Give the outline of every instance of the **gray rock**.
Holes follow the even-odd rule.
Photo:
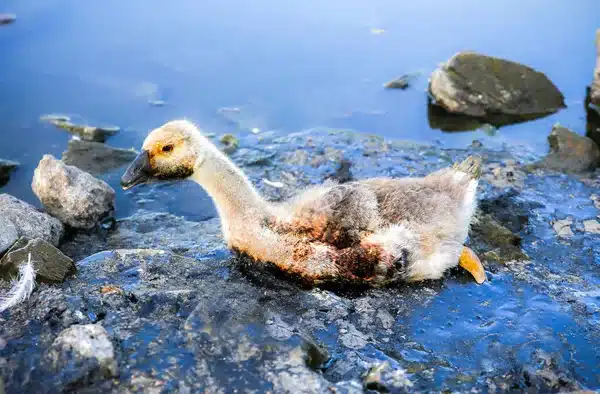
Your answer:
[[[383,86],[388,89],[399,89],[403,90],[407,89],[410,85],[410,83],[409,76],[405,75],[404,75],[387,82]]]
[[[242,167],[253,166],[259,166],[268,164],[271,159],[275,156],[275,152],[268,152],[257,149],[240,148],[233,154],[231,158],[237,165]]]
[[[118,369],[113,345],[107,331],[99,324],[73,325],[61,332],[47,352],[46,356],[53,369],[58,372],[63,372],[68,368],[77,367],[77,374],[73,374],[69,383],[73,384],[79,381],[88,381],[92,379],[104,379],[118,376]]]
[[[595,169],[600,163],[600,150],[594,141],[587,137],[578,134],[566,128],[556,124],[548,138],[550,146],[550,153],[540,162],[533,165],[533,167],[540,167],[558,171],[569,172],[580,172]]]
[[[584,227],[584,231],[587,232],[596,234],[600,234],[600,222],[597,220],[591,219],[583,222]]]
[[[73,166],[69,166],[49,155],[45,155],[34,172],[32,188],[34,192],[49,213],[72,227],[82,229],[91,229],[101,220],[113,214],[115,205],[115,192],[108,184]]]
[[[491,116],[502,115],[514,117],[533,117],[553,113],[565,107],[563,95],[544,74],[524,65],[511,61],[472,52],[460,52],[452,57],[448,62],[434,71],[430,78],[429,90],[438,105],[444,108],[448,112],[484,118]]]
[[[0,194],[0,216],[12,223],[17,232],[19,237],[24,236],[32,239],[37,238],[42,239],[56,246],[57,246],[64,232],[64,228],[61,222],[57,219],[45,213],[40,212],[32,206],[8,194]]]
[[[562,238],[569,238],[574,236],[571,226],[573,224],[573,220],[569,218],[566,219],[558,220],[553,221],[552,226],[557,235],[558,236]]]
[[[66,254],[77,260],[105,250],[124,249],[161,249],[189,257],[195,257],[203,254],[208,250],[218,249],[222,248],[222,237],[219,219],[214,219],[198,222],[190,221],[177,216],[162,212],[149,212],[141,211],[130,217],[117,220],[116,229],[106,236],[102,233],[78,233],[71,239],[61,245],[61,250]]]
[[[25,237],[21,237],[7,252],[0,261],[0,277],[7,280],[16,277],[20,265],[24,262],[28,261],[29,255],[36,271],[36,280],[40,282],[50,283],[63,282],[67,276],[76,272],[76,268],[73,261],[59,250],[46,241],[39,239],[29,239]]]
[[[593,81],[591,86],[590,97],[593,104],[600,106],[600,28],[596,32],[596,49],[597,55]]]
[[[19,164],[19,163],[14,161],[2,159],[0,159],[0,186],[1,186],[8,181],[10,174]]]
[[[74,166],[93,175],[99,175],[124,166],[130,163],[136,156],[136,151],[127,149],[114,148],[97,142],[73,139],[68,142],[68,149],[64,152],[61,160],[66,164]]]
[[[16,21],[16,15],[14,14],[4,13],[0,13],[0,26],[5,25],[11,24]]]
[[[0,257],[18,240],[19,236],[17,230],[11,221],[4,217],[0,215]]]

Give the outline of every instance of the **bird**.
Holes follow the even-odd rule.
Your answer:
[[[310,285],[339,284],[353,284],[379,287],[399,282],[413,282],[440,279],[446,271],[459,265],[468,271],[480,285],[487,279],[484,268],[476,254],[465,245],[477,205],[477,189],[482,158],[470,156],[463,161],[421,177],[388,178],[384,177],[364,179],[343,183],[327,180],[318,185],[310,186],[284,201],[268,201],[260,194],[240,168],[204,135],[199,126],[185,118],[167,122],[149,132],[139,153],[121,177],[121,187],[126,190],[138,185],[165,180],[193,180],[203,188],[214,202],[220,221],[223,238],[230,250],[259,266],[270,267]]]

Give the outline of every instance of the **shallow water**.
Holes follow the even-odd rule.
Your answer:
[[[149,129],[175,117],[189,117],[211,132],[246,132],[250,129],[294,131],[317,126],[351,128],[384,136],[425,141],[441,140],[450,145],[465,146],[475,139],[527,144],[542,152],[547,149],[546,137],[556,120],[582,134],[585,130],[584,97],[594,64],[594,31],[600,24],[597,0],[565,2],[498,0],[482,3],[474,0],[401,2],[389,0],[278,1],[274,0],[244,1],[118,1],[84,2],[73,0],[4,0],[0,11],[18,14],[16,23],[0,28],[0,127],[1,133],[0,156],[23,163],[2,191],[38,205],[30,187],[33,170],[44,153],[60,156],[70,135],[38,121],[41,114],[58,113],[77,115],[91,123],[110,123],[124,128],[109,144],[120,147],[139,147]],[[564,94],[568,108],[558,114],[533,122],[502,128],[492,138],[483,132],[447,133],[429,128],[425,91],[429,72],[454,53],[465,48],[522,62],[545,72]],[[214,214],[204,194],[192,187],[187,197],[174,197],[173,206],[185,205],[181,213],[202,217]],[[385,91],[381,84],[405,73],[421,73],[410,89]],[[118,199],[118,216],[124,216],[132,210],[127,198],[120,192]],[[220,107],[239,107],[233,123],[217,112]],[[118,189],[118,174],[103,177]],[[166,101],[161,108],[149,103],[156,100]],[[199,205],[207,214],[197,214]]]

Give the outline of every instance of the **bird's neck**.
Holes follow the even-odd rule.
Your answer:
[[[219,151],[215,151],[212,155],[205,160],[200,167],[196,169],[192,178],[196,182],[207,192],[214,202],[221,220],[224,235],[227,240],[232,232],[243,231],[244,227],[254,224],[266,216],[269,204],[260,195],[240,169],[223,154]]]

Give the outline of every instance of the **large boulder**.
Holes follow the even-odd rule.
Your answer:
[[[429,90],[437,105],[442,107],[449,112],[483,118],[498,116],[505,116],[518,118],[531,118],[553,113],[565,107],[563,95],[557,88],[544,74],[529,67],[516,62],[471,52],[460,52],[433,72],[430,78]]]
[[[41,282],[50,283],[59,283],[65,280],[67,276],[76,272],[76,268],[73,261],[59,250],[44,240],[38,239],[29,239],[25,237],[21,237],[0,260],[0,277],[6,280],[16,277],[20,266],[31,258],[31,260],[36,272],[36,279]]]
[[[591,87],[591,102],[596,105],[600,105],[600,29],[598,29],[596,33],[596,49],[597,53],[596,64],[593,81]]]
[[[108,184],[73,166],[69,166],[49,155],[45,155],[34,172],[32,187],[34,192],[49,213],[72,227],[80,229],[93,229],[99,221],[113,214],[115,205],[115,192]]]
[[[64,232],[64,228],[61,222],[57,219],[45,213],[38,211],[35,207],[7,194],[0,194],[0,217],[11,223],[19,237],[24,236],[30,238],[37,238],[45,240],[53,245],[57,246]],[[3,226],[0,231],[8,231]]]

